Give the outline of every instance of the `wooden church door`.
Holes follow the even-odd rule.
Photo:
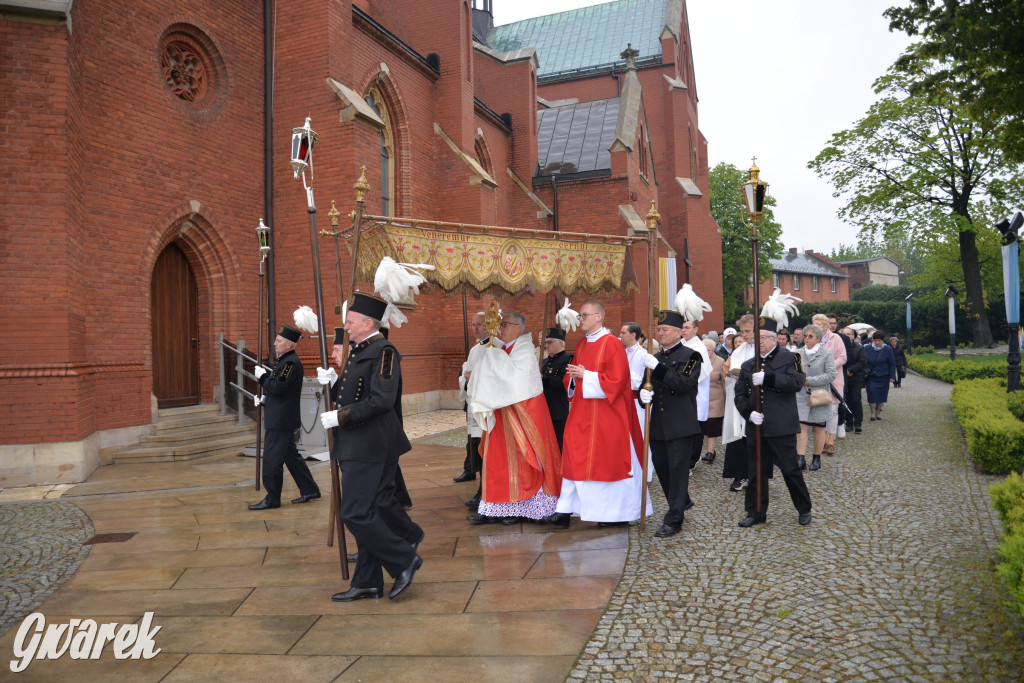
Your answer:
[[[195,278],[185,253],[173,243],[165,248],[158,258],[154,268],[151,285],[152,327],[153,392],[157,398],[159,408],[199,404],[199,363],[198,292]]]

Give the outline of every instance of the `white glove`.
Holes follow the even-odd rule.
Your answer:
[[[330,429],[339,425],[338,416],[338,411],[336,410],[323,412],[321,415],[321,422],[324,429]]]
[[[758,386],[763,385],[764,381],[765,374],[762,370],[762,372],[757,372],[752,374],[752,382],[754,386]]]
[[[260,365],[257,365],[254,370],[254,374],[257,380],[258,381],[262,376],[268,372],[265,368]]]
[[[641,389],[639,392],[639,397],[642,404],[646,405],[652,402],[653,396],[653,391],[645,389]]]
[[[658,359],[654,355],[649,353],[645,351],[645,355],[643,359],[644,366],[648,369],[652,370],[656,368],[659,363]]]
[[[334,368],[325,369],[321,367],[317,367],[317,379],[320,384],[325,386],[330,384],[332,387],[337,380],[338,376]]]
[[[253,402],[255,407],[257,407],[265,400],[262,396],[257,395],[253,397]]]
[[[750,415],[750,422],[756,425],[762,425],[764,421],[764,414],[760,412],[754,411]]]

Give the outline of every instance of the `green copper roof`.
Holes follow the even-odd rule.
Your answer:
[[[540,66],[538,72],[539,77],[556,73],[624,62],[620,56],[629,43],[640,52],[636,62],[661,61],[661,43],[659,36],[664,25],[665,0],[617,0],[602,4],[529,19],[496,27],[488,39],[488,45],[496,51],[503,52],[529,47],[536,48]]]

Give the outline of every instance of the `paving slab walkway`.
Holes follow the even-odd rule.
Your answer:
[[[423,569],[403,599],[332,604],[330,594],[343,588],[336,549],[325,546],[327,506],[322,502],[255,513],[244,508],[262,496],[252,490],[252,459],[218,458],[190,463],[110,466],[51,502],[5,503],[0,491],[0,507],[42,505],[19,517],[22,537],[63,524],[71,541],[45,541],[72,557],[53,569],[23,553],[18,577],[52,584],[18,609],[35,608],[56,624],[78,617],[137,624],[145,611],[155,611],[161,654],[152,660],[118,661],[108,652],[97,661],[37,660],[13,680],[286,680],[461,680],[934,681],[1024,681],[1024,630],[993,570],[1000,529],[986,490],[997,478],[976,473],[967,459],[950,405],[949,385],[912,375],[891,396],[881,422],[865,422],[864,433],[841,440],[821,472],[807,473],[816,519],[801,528],[780,479],[773,480],[769,524],[746,530],[735,526],[742,513],[742,494],[728,492],[719,460],[699,466],[690,481],[696,505],[678,536],[655,540],[654,528],[602,529],[577,521],[565,532],[534,524],[470,527],[462,503],[476,487],[451,482],[463,459],[458,415],[421,416],[412,428],[419,437],[442,431],[402,459],[415,504],[411,514],[426,528]],[[78,536],[94,527],[95,533],[135,533],[129,540],[82,547]],[[16,627],[0,634],[0,654],[12,655]],[[330,476],[326,462],[310,466],[325,491]],[[88,520],[67,515],[70,501],[88,514]],[[656,482],[652,490],[657,510],[665,506]],[[0,528],[0,544],[13,538],[7,526]],[[286,499],[296,492],[286,476]]]

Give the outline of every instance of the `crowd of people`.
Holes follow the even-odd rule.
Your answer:
[[[456,483],[481,479],[477,493],[467,501],[469,524],[518,524],[524,521],[569,528],[574,517],[603,527],[624,525],[655,513],[644,485],[657,477],[667,503],[654,537],[666,538],[681,532],[687,511],[696,504],[689,491],[690,474],[701,462],[712,464],[723,445],[722,474],[732,491],[745,491],[743,528],[766,522],[769,501],[768,477],[779,468],[802,526],[812,522],[812,503],[803,472],[819,470],[846,431],[863,432],[862,390],[866,392],[871,421],[880,420],[890,385],[899,387],[907,361],[898,340],[872,330],[864,343],[850,327],[838,331],[835,316],[815,314],[811,324],[788,333],[786,309],[796,310],[777,289],[759,316],[743,315],[732,328],[700,334],[705,303],[684,287],[674,309],[660,310],[650,343],[638,322],[623,322],[616,336],[606,324],[604,306],[597,298],[583,301],[575,319],[585,336],[568,352],[563,328],[553,327],[532,335],[523,312],[478,312],[470,322],[475,339],[458,379],[467,419],[466,458]],[[388,302],[357,291],[343,328],[337,328],[333,357],[339,368],[318,368],[318,381],[327,386],[336,408],[321,415],[324,428],[335,433],[331,453],[343,476],[338,509],[358,546],[351,588],[331,597],[340,602],[382,597],[384,570],[396,580],[387,595],[394,600],[408,588],[423,561],[416,552],[425,532],[404,512],[411,504],[397,460],[412,447],[401,426],[401,357],[382,326]],[[295,505],[321,498],[319,490],[286,433],[297,415],[302,369],[294,349],[300,331],[285,325],[274,343],[279,363],[256,371],[268,424],[262,476],[268,495],[250,510],[279,508],[283,469],[286,465],[301,490]]]

